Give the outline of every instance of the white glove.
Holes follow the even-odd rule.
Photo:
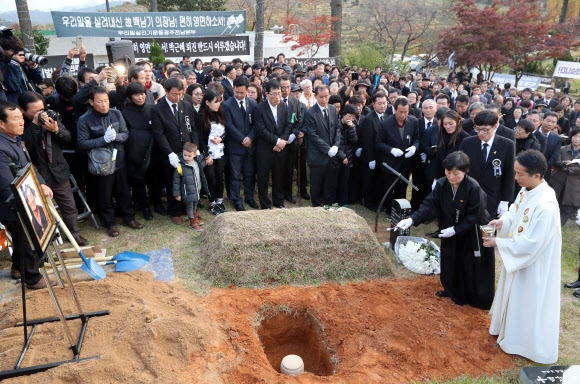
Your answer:
[[[355,156],[358,157],[360,157],[362,153],[362,148],[358,148],[355,152]]]
[[[576,223],[580,225],[580,208],[577,213],[577,218]]]
[[[438,237],[443,238],[447,238],[451,237],[455,235],[455,232],[454,227],[451,227],[441,230],[441,232]]]
[[[328,156],[330,157],[334,157],[337,153],[338,151],[338,147],[337,146],[334,146],[330,147],[330,148],[328,152]]]
[[[179,164],[179,160],[178,155],[172,152],[168,156],[170,164],[175,168],[178,168]]]
[[[404,153],[403,151],[397,148],[392,148],[391,153],[394,157],[399,157],[403,155]]]
[[[106,143],[109,143],[115,140],[116,136],[116,131],[109,127],[106,131],[104,137],[104,141],[105,139]]]
[[[508,202],[506,201],[501,201],[498,207],[497,211],[498,217],[501,217],[504,213],[508,211]]]
[[[401,228],[399,229],[405,230],[409,228],[413,225],[413,221],[411,218],[407,218],[402,220],[396,225],[396,228]]]
[[[415,146],[411,146],[405,150],[405,157],[408,158],[412,157],[415,153],[416,152],[416,148]]]
[[[376,166],[376,161],[374,160],[370,162],[369,163],[369,169],[374,170]]]
[[[425,153],[421,153],[420,155],[422,162],[422,163],[426,163],[427,155]]]
[[[434,190],[436,186],[437,182],[437,179],[435,179],[432,184],[432,190]]]
[[[291,133],[287,141],[287,144],[291,144],[296,138],[295,134],[292,133],[292,135]]]

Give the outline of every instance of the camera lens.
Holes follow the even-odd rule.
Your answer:
[[[45,65],[47,64],[48,60],[46,57],[38,55],[31,53],[25,53],[25,58],[27,61],[31,61],[36,63],[40,65]]]

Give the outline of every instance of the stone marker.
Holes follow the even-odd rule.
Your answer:
[[[521,384],[543,384],[552,383],[575,384],[580,383],[580,365],[575,365],[571,366],[555,366],[533,367],[526,367],[521,370],[519,379]]]

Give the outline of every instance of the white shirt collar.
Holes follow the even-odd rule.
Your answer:
[[[488,144],[488,151],[489,151],[493,144],[494,139],[495,137],[495,133],[490,140],[486,142],[486,141],[481,140],[481,147],[483,147],[483,144],[486,143]]]
[[[172,112],[173,112],[173,108],[172,106],[173,104],[177,104],[177,109],[179,109],[179,102],[175,103],[171,102],[166,96],[166,100]]]
[[[322,113],[324,113],[324,110],[326,109],[327,111],[327,113],[329,113],[328,110],[328,104],[326,108],[325,108],[323,108],[323,107],[318,104],[319,107]]]

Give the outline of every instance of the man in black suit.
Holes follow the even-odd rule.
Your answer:
[[[500,122],[496,131],[496,134],[500,136],[504,137],[513,141],[515,141],[515,135],[514,130],[505,126],[501,124],[501,107],[496,103],[489,103],[484,109],[489,110],[497,114],[499,119],[500,119]]]
[[[336,200],[337,175],[339,166],[339,160],[336,156],[340,145],[340,126],[336,109],[333,105],[329,105],[330,89],[326,84],[317,87],[315,94],[317,104],[306,111],[304,121],[304,129],[306,133],[307,147],[307,161],[310,171],[310,193],[313,207],[322,206],[326,204],[334,204]]]
[[[466,95],[458,95],[455,100],[454,107],[455,111],[464,119],[465,119],[469,118],[469,114],[468,110],[470,101],[469,97]]]
[[[231,200],[236,211],[244,211],[240,190],[243,176],[244,194],[245,202],[253,208],[257,210],[258,206],[254,199],[254,177],[255,147],[253,144],[255,140],[255,131],[251,119],[253,112],[257,105],[253,99],[246,97],[249,83],[247,77],[239,77],[234,80],[233,84],[234,96],[223,103],[222,106],[226,123],[226,133],[225,146],[228,150],[230,167],[231,172],[230,179],[230,186]]]
[[[565,109],[563,105],[559,104],[559,105],[555,107],[553,111],[558,115],[558,119],[557,124],[560,128],[560,133],[566,135],[568,135],[570,131],[570,121],[569,119],[565,117]]]
[[[541,127],[543,119],[543,114],[536,110],[529,111],[526,119],[531,120],[535,127],[534,135],[540,144],[540,150],[544,155],[546,151],[547,140],[546,136],[542,132]]]
[[[419,131],[417,119],[409,114],[410,105],[409,100],[405,97],[400,97],[394,102],[395,114],[382,121],[378,132],[376,145],[377,157],[380,161],[380,167],[383,177],[382,194],[386,191],[398,177],[381,164],[384,162],[407,178],[409,178],[412,167],[412,159],[420,145]],[[393,190],[391,196],[388,196],[385,204],[387,214],[390,214],[391,206],[393,199],[405,198],[406,194],[407,184],[399,181]]]
[[[291,131],[285,151],[287,158],[285,162],[283,189],[284,187],[284,199],[292,204],[296,204],[295,200],[292,196],[294,171],[297,159],[297,155],[299,146],[299,140],[304,138],[304,133],[301,131],[303,119],[303,110],[298,99],[290,94],[291,88],[291,82],[289,76],[283,76],[280,78],[281,92],[281,101],[287,105],[288,115],[291,127]]]
[[[384,92],[378,91],[373,94],[371,100],[374,111],[366,115],[361,121],[358,133],[357,133],[361,147],[355,154],[360,153],[362,182],[362,192],[365,206],[372,211],[376,211],[379,203],[381,199],[379,186],[380,172],[376,171],[377,163],[376,148],[376,137],[382,120],[387,118],[385,111],[388,107],[387,96]]]
[[[549,109],[552,110],[559,104],[557,100],[554,98],[555,90],[554,88],[550,87],[549,87],[545,89],[544,98],[539,98],[535,100],[536,105],[537,104],[541,103],[546,104]]]
[[[386,115],[389,116],[393,115],[395,113],[395,109],[394,104],[399,97],[401,96],[401,92],[400,90],[395,88],[391,88],[388,92],[388,98],[389,106],[388,106],[386,111]]]
[[[508,205],[513,198],[515,175],[514,169],[515,149],[515,142],[495,134],[500,120],[495,112],[489,111],[481,111],[474,117],[475,129],[478,135],[465,138],[461,144],[460,149],[470,157],[470,169],[468,175],[474,178],[481,186],[487,196],[487,210],[491,217],[501,216],[508,209]]]
[[[283,188],[285,164],[287,157],[285,150],[291,131],[291,127],[286,104],[281,102],[281,96],[280,83],[276,80],[271,80],[265,83],[266,99],[255,108],[254,119],[254,126],[256,134],[256,160],[258,180],[258,193],[261,209],[270,209],[273,205],[278,208],[284,208],[284,192]],[[271,172],[272,174],[272,202],[268,197],[268,183]]]
[[[153,133],[156,142],[162,155],[165,185],[167,191],[173,191],[173,177],[174,171],[179,165],[178,153],[182,152],[184,142],[192,142],[199,146],[198,134],[194,122],[194,109],[192,103],[187,103],[181,100],[182,95],[184,91],[183,83],[178,79],[174,78],[170,78],[165,81],[164,86],[166,93],[151,110],[151,121]],[[173,198],[167,198],[168,203],[167,212],[174,224],[182,224],[181,216],[182,204]]]
[[[224,71],[225,78],[220,82],[224,88],[224,101],[227,101],[229,98],[234,97],[233,82],[236,77],[236,70],[234,65],[227,65]]]
[[[418,150],[412,158],[412,169],[413,183],[419,188],[419,192],[413,189],[412,192],[411,206],[413,211],[417,210],[420,206],[423,200],[428,196],[432,189],[432,178],[429,182],[425,176],[426,166],[426,162],[423,162],[423,158],[427,159],[427,155],[417,147]],[[422,103],[422,117],[418,121],[419,140],[421,141],[426,130],[433,126],[437,126],[438,123],[435,117],[438,108],[436,104],[437,100],[427,99]],[[444,96],[445,101],[449,100],[447,95],[439,95],[440,96]]]
[[[551,111],[544,113],[542,124],[539,129],[546,137],[546,147],[544,155],[547,161],[548,169],[543,178],[548,182],[551,172],[551,168],[557,160],[562,144],[562,139],[558,134],[552,131],[557,126],[558,116],[555,112]]]

